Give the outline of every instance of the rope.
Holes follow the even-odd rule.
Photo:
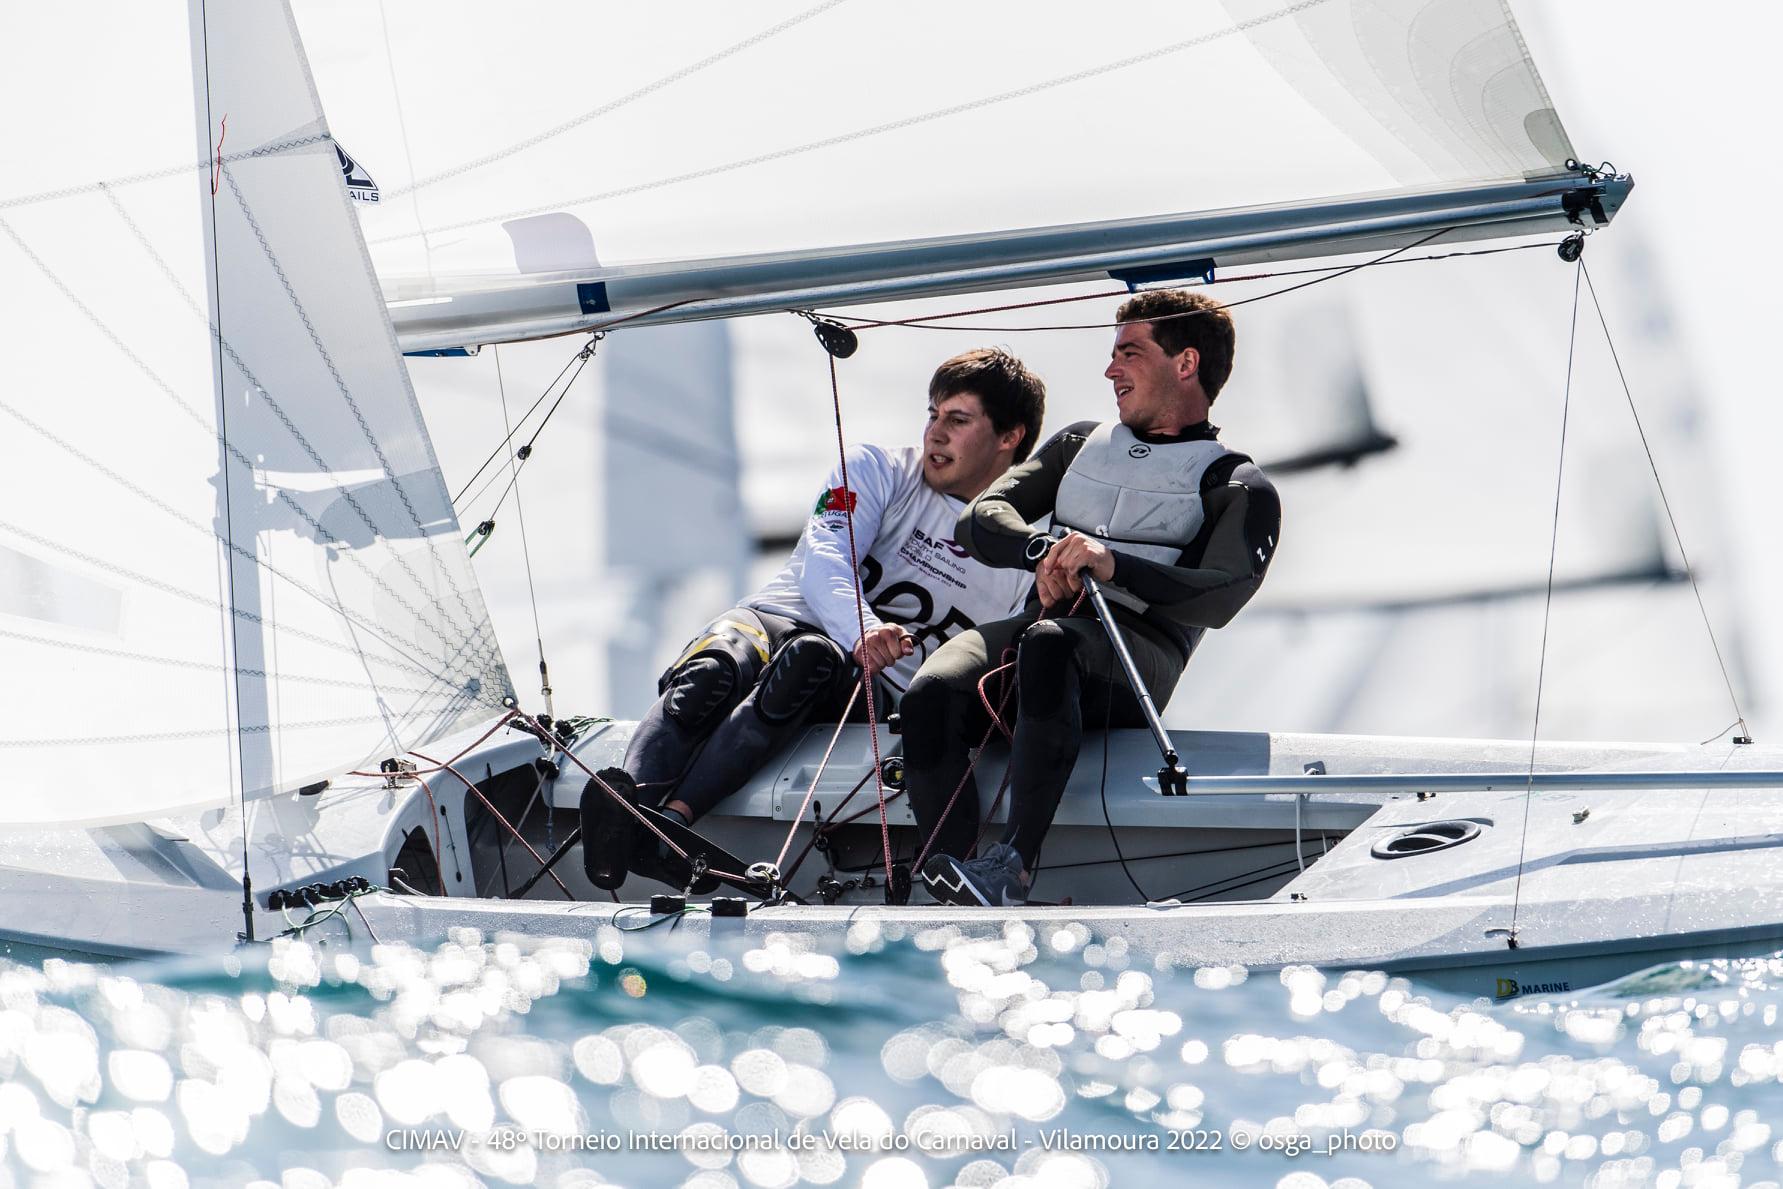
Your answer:
[[[545,867],[545,860],[495,806],[477,786],[456,769],[452,761],[443,762],[437,761],[412,748],[409,752],[430,763],[435,763],[461,782],[514,838],[524,846],[532,857],[541,867]],[[551,877],[568,899],[575,900],[575,896],[553,871]]]
[[[913,869],[920,871],[924,861],[935,843],[943,824],[951,813],[966,785],[971,779],[979,760],[993,733],[1001,727],[1013,745],[1013,732],[1002,722],[1001,713],[1007,706],[1013,685],[1006,685],[999,706],[994,710],[990,706],[983,687],[990,677],[1014,664],[1014,658],[986,673],[978,683],[979,696],[990,715],[991,720],[977,749],[967,765],[966,769],[918,854]],[[1008,785],[1012,765],[1006,765],[1003,779],[990,809],[986,816],[986,825],[994,814]],[[1066,613],[1066,617],[1076,614],[1085,597],[1085,592],[1081,591]],[[1048,617],[1044,607],[1036,620]],[[982,829],[978,841],[985,835]],[[1005,656],[1009,655],[1011,650],[1006,650]]]
[[[946,313],[915,315],[909,318],[894,320],[878,320],[856,315],[834,314],[830,316],[857,329],[898,328],[974,330],[978,327],[930,327],[922,324],[937,320],[981,314],[997,313],[1129,296],[1134,290],[1123,288],[959,310]],[[1354,268],[1431,262],[1460,258],[1557,247],[1561,241],[1544,241],[1394,259],[1382,258],[1358,266],[1334,265],[1268,271],[1217,277],[1203,283],[1210,286],[1315,274],[1337,274]]]
[[[619,793],[585,764],[573,750],[565,750],[562,754],[584,773],[599,788],[629,812],[634,819],[681,859],[691,865],[693,861],[684,848],[674,842],[631,801]],[[736,883],[746,884],[750,882],[745,874],[732,872],[709,866],[706,871],[715,876]],[[515,716],[526,722],[536,730],[548,736],[549,732],[536,719],[516,711]]]
[[[893,881],[893,873],[885,790],[877,728],[876,706],[873,687],[874,675],[867,666],[863,646],[865,634],[865,602],[860,580],[858,551],[852,514],[855,497],[848,481],[845,444],[835,355],[827,355],[843,494],[841,500],[848,532],[851,567],[859,632],[857,647],[861,669],[861,687],[865,692],[877,791],[887,892],[889,897]]]
[[[440,885],[444,889],[443,854],[439,831],[437,808],[431,786],[423,779],[420,784],[430,806],[430,821],[434,838],[434,854]],[[517,715],[517,711],[509,710],[480,736],[454,756],[451,762],[456,763],[478,747]],[[429,769],[419,769],[399,774],[418,778],[448,770],[446,766],[431,760],[426,761],[437,766]],[[345,773],[350,776],[386,779],[396,774],[381,771],[377,772],[355,770]],[[422,753],[411,751],[407,754],[419,755]]]
[[[1539,734],[1539,724],[1554,581],[1566,441],[1570,410],[1570,396],[1575,354],[1580,288],[1583,271],[1582,262],[1575,272],[1575,280],[1562,413],[1547,583],[1530,750],[1517,867],[1514,884],[1513,909],[1508,938],[1510,948],[1517,948],[1517,925],[1520,906],[1520,892],[1526,857],[1527,833]]]
[[[901,320],[880,320],[854,316],[843,317],[855,329],[873,329],[895,327],[932,330],[1016,333],[1114,329],[1125,324],[1119,321],[1074,324],[989,326],[977,325],[941,325],[935,319],[975,316],[986,313],[1126,295],[1128,290],[1119,290],[999,306],[967,309],[945,314],[923,315]],[[1326,274],[1270,291],[1237,300],[1215,308],[1228,310],[1338,279],[1363,269],[1396,262],[1394,257],[1430,242],[1456,229],[1448,226],[1372,259],[1344,266],[1277,273],[1262,273],[1230,278],[1224,281],[1253,280],[1315,272]],[[1142,320],[1152,322],[1199,316],[1212,311],[1192,310],[1179,313],[1156,315]],[[1417,258],[1403,262],[1443,259],[1453,255],[1482,253],[1453,253]],[[1546,246],[1535,244],[1497,251]]]
[[[873,807],[869,807],[838,823],[836,817],[863,787],[872,774],[868,773],[861,777],[824,821],[814,827],[812,836],[794,859],[790,867],[783,871],[781,878],[783,885],[789,883],[820,838],[827,835],[834,825],[847,824],[872,811]],[[903,793],[898,791],[887,797],[888,804]]]
[[[779,869],[784,861],[823,774],[860,693],[861,687],[856,686],[840,716],[837,726],[814,774],[798,812],[794,817],[784,842],[774,862],[774,868]],[[814,825],[814,832],[821,827]]]
[[[1749,741],[1751,733],[1741,710],[1730,675],[1718,643],[1663,482],[1660,477],[1653,451],[1640,418],[1604,313],[1588,271],[1581,256],[1579,266],[1589,292],[1640,440],[1648,461],[1671,530],[1729,696],[1741,736]]]

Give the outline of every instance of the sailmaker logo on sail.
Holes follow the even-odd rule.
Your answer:
[[[368,171],[336,144],[335,149],[350,197],[358,202],[376,203],[381,200],[380,190]]]

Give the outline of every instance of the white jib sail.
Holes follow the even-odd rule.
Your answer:
[[[510,684],[361,244],[336,155],[288,13],[282,5],[153,3],[109,10],[103,19],[49,5],[12,10],[0,46],[0,101],[11,114],[8,182],[0,196],[0,320],[11,340],[0,407],[7,462],[0,470],[0,671],[8,675],[0,724],[0,823],[45,824],[133,820],[302,786],[492,718]]]

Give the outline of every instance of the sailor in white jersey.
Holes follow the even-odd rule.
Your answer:
[[[1000,349],[979,349],[949,359],[936,370],[929,386],[928,424],[920,447],[854,446],[829,477],[797,546],[781,570],[764,588],[711,622],[689,644],[659,680],[659,698],[637,725],[622,766],[598,774],[617,793],[691,823],[732,793],[798,730],[811,721],[835,721],[863,669],[876,676],[877,709],[886,713],[928,655],[959,632],[1018,613],[1032,584],[1027,571],[982,565],[955,541],[955,529],[967,504],[1013,464],[1025,461],[1037,439],[1044,411],[1044,385],[1017,358]],[[596,781],[587,783],[581,802],[584,869],[597,888],[617,888],[631,871],[676,882],[683,874]],[[859,603],[849,537],[849,513],[859,557]]]

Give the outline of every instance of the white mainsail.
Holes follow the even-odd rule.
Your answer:
[[[1584,195],[1570,145],[1502,0],[1246,0],[1192,4],[854,4],[678,5],[672,37],[657,9],[565,4],[524,5],[493,27],[469,4],[356,5],[309,0],[299,11],[341,137],[382,191],[360,214],[405,347],[434,348],[560,332],[621,316],[666,320],[1081,279],[1214,261],[1218,266],[1398,246],[1447,228],[1447,241],[1566,226],[1565,194]],[[485,76],[526,80],[497,94],[463,82]],[[1595,194],[1610,214],[1625,188]]]
[[[5,778],[0,823],[40,825],[134,820],[302,786],[491,719],[510,684],[350,211],[340,166],[292,24],[283,5],[158,4],[109,10],[104,19],[51,6],[13,11],[0,46],[0,99],[13,114],[10,179],[0,197],[0,315],[12,339],[0,415],[9,450],[0,475],[0,669],[9,676],[0,746]],[[43,45],[79,43],[80,55],[43,54]]]

